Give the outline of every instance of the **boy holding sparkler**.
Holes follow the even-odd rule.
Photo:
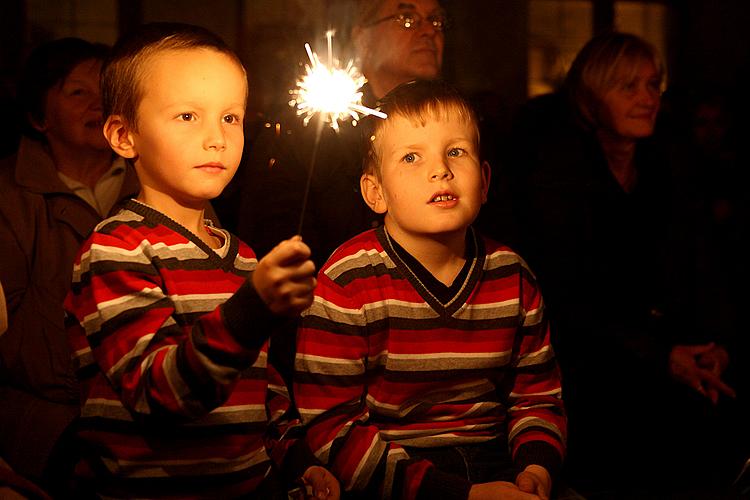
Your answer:
[[[372,119],[361,184],[363,197],[372,210],[385,215],[385,226],[358,235],[337,249],[319,273],[314,303],[304,314],[298,334],[294,394],[302,419],[309,427],[306,439],[314,453],[337,475],[346,490],[392,498],[548,498],[563,457],[566,425],[557,366],[551,346],[539,288],[524,261],[508,248],[477,234],[470,226],[486,197],[490,173],[488,163],[480,163],[477,119],[465,100],[441,81],[419,81],[399,86],[384,98],[381,108],[388,116],[387,120]]]
[[[77,321],[71,321],[70,338],[82,387],[82,415],[79,427],[86,451],[76,471],[85,486],[106,497],[233,498],[254,494],[267,499],[286,495],[274,462],[283,457],[290,442],[276,438],[288,407],[288,393],[267,361],[268,337],[275,325],[307,308],[316,282],[308,248],[298,237],[282,242],[258,263],[252,250],[232,235],[207,223],[203,214],[209,200],[220,193],[237,169],[243,147],[243,121],[248,90],[245,70],[236,54],[219,38],[205,29],[186,25],[159,23],[143,26],[117,44],[103,72],[104,133],[114,151],[133,162],[143,189],[115,216],[102,222],[83,246],[74,266],[74,283],[65,305]],[[304,471],[304,480],[311,484],[318,498],[338,498],[338,483],[325,468],[313,466]]]

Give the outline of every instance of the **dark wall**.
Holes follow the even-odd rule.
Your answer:
[[[168,20],[198,23],[216,31],[237,48],[247,65],[251,83],[251,110],[264,110],[280,100],[301,70],[298,64],[307,61],[302,43],[309,40],[314,46],[320,43],[328,26],[338,30],[335,42],[342,58],[349,58],[347,33],[354,12],[350,0],[195,0],[119,0],[119,19],[113,25],[122,30],[139,21]],[[453,20],[453,27],[446,35],[445,76],[473,97],[495,121],[500,131],[506,130],[512,115],[526,99],[528,5],[525,0],[443,0]],[[727,87],[747,84],[750,71],[747,60],[750,54],[750,3],[746,0],[671,0],[674,19],[670,19],[670,82],[685,88],[698,85],[711,84]],[[12,80],[21,57],[32,43],[32,28],[26,21],[29,3],[22,0],[4,0],[0,6],[0,75],[6,83]],[[608,13],[601,6],[613,0],[595,0],[595,12]],[[96,7],[96,2],[79,3],[77,8]],[[48,4],[37,1],[32,7],[40,9]],[[600,24],[607,16],[599,15]]]
[[[717,1],[695,0],[683,0],[676,3],[680,14],[675,54],[674,80],[681,85],[706,85],[711,84],[726,87],[732,87],[739,84],[747,85],[748,58],[750,54],[750,3],[745,0],[725,0]]]

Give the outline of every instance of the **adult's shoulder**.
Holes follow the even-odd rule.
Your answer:
[[[18,183],[16,179],[16,170],[18,155],[14,154],[0,160],[0,203],[0,210],[6,217],[17,218],[20,220],[27,220],[34,205],[44,205],[44,198],[41,194],[33,192]]]
[[[15,168],[17,161],[17,154],[15,153],[0,159],[0,186],[2,186],[3,195],[9,189],[14,189],[17,185],[15,178]],[[0,197],[1,200],[4,197]]]

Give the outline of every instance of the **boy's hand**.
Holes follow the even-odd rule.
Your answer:
[[[259,295],[273,313],[281,315],[297,315],[312,304],[313,298],[313,291],[316,285],[314,263],[309,259],[311,252],[300,236],[295,236],[290,239],[281,242],[259,261],[252,276],[252,282]]]
[[[532,464],[526,467],[523,472],[519,473],[516,479],[516,484],[520,490],[528,493],[532,493],[536,495],[542,500],[548,500],[550,496],[552,484],[551,476],[545,468],[541,466]]]
[[[304,482],[312,487],[312,494],[311,498],[318,500],[339,500],[340,496],[340,489],[339,482],[332,473],[325,468],[320,466],[311,466],[305,472],[302,478]]]
[[[473,484],[470,490],[468,500],[496,500],[500,499],[507,500],[540,500],[539,496],[535,494],[522,491],[518,486],[512,483],[504,481],[498,481],[489,483]]]

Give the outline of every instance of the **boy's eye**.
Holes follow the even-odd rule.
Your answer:
[[[414,163],[417,159],[417,155],[414,153],[407,153],[402,159],[403,162],[408,163]]]
[[[448,157],[459,157],[464,155],[465,154],[465,150],[461,148],[453,148],[448,151]]]
[[[223,121],[228,124],[235,124],[240,122],[241,121],[238,115],[230,114],[223,117]]]
[[[192,113],[188,113],[182,113],[178,116],[180,120],[185,121],[192,121],[195,119],[195,115]]]

